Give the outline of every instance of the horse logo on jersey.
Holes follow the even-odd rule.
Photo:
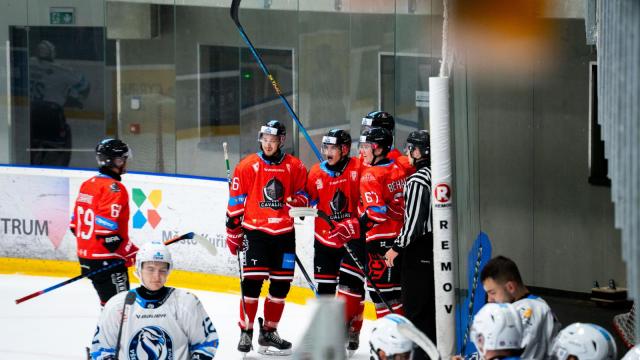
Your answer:
[[[270,208],[276,210],[283,208],[284,188],[283,184],[276,178],[272,177],[263,188],[263,197],[264,201],[260,202],[259,205],[262,208]]]
[[[329,216],[332,221],[338,221],[350,217],[350,215],[347,210],[348,210],[348,200],[345,194],[339,189],[337,189],[332,199],[329,204],[332,211],[332,214]]]
[[[171,338],[165,330],[157,326],[146,326],[138,331],[134,336],[129,345],[128,352],[130,360],[173,360],[173,343]]]

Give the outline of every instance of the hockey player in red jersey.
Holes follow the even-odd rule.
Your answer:
[[[337,295],[345,300],[347,325],[349,332],[348,337],[347,350],[354,351],[358,348],[360,330],[362,326],[362,315],[364,307],[364,274],[345,250],[343,245],[348,242],[352,252],[358,256],[361,263],[365,263],[364,241],[360,237],[357,209],[359,201],[360,161],[350,157],[351,137],[346,131],[339,129],[332,129],[322,139],[322,151],[327,160],[314,165],[309,172],[306,188],[311,204],[326,213],[336,226],[333,232],[325,221],[318,217],[315,220],[314,265],[314,275],[319,295],[335,295],[337,286]],[[293,204],[297,206],[303,206],[303,204]]]
[[[130,156],[130,151],[128,146],[120,140],[107,138],[101,141],[96,148],[96,157],[99,167],[99,174],[82,183],[75,204],[70,224],[70,228],[77,240],[77,254],[83,274],[111,265],[117,262],[121,264],[97,274],[90,278],[98,294],[102,306],[113,296],[120,292],[129,290],[129,283],[127,268],[135,263],[135,253],[138,249],[134,243],[130,241],[128,234],[129,210],[129,198],[127,190],[121,182],[121,177],[126,171],[127,161]]]
[[[368,274],[375,283],[395,313],[402,314],[400,278],[399,268],[387,266],[384,255],[388,249],[392,247],[403,225],[404,205],[403,193],[406,176],[404,170],[394,161],[387,158],[392,142],[392,134],[385,128],[372,128],[363,132],[360,138],[360,152],[364,162],[368,166],[362,169],[360,184],[360,196],[362,204],[359,210],[361,217],[361,228],[365,235],[368,260]],[[384,302],[375,292],[370,290],[370,295],[375,305],[377,317],[382,317],[390,313]],[[366,285],[371,288],[371,283]]]
[[[264,354],[285,355],[291,353],[291,343],[280,338],[277,329],[294,274],[295,258],[295,236],[293,220],[288,214],[289,209],[286,199],[292,202],[299,202],[304,206],[308,206],[307,197],[304,188],[307,173],[303,163],[297,158],[282,151],[286,134],[285,126],[277,120],[271,120],[261,127],[259,134],[260,151],[243,158],[235,169],[231,183],[229,201],[227,211],[227,244],[232,254],[236,255],[238,251],[245,251],[242,286],[246,311],[246,322],[242,302],[240,304],[240,323],[241,332],[238,350],[245,353],[252,349],[253,323],[258,307],[258,301],[263,281],[270,279],[269,293],[264,303],[264,324],[260,318],[259,352]]]
[[[392,115],[383,111],[375,111],[369,113],[364,117],[362,118],[361,127],[361,133],[372,128],[377,127],[386,128],[394,137],[395,127],[395,121]],[[416,170],[410,163],[408,156],[404,155],[396,148],[392,147],[386,157],[389,159],[394,161],[403,168],[407,176],[410,176]]]

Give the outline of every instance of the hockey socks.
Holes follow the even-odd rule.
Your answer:
[[[278,298],[268,295],[264,302],[264,314],[265,320],[264,327],[271,329],[276,329],[281,318],[285,304],[285,298]]]
[[[257,312],[259,298],[253,298],[245,296],[244,299],[247,313],[247,317],[249,322],[247,325],[245,322],[245,314],[243,310],[242,299],[240,302],[240,320],[239,325],[241,329],[252,329],[255,317]]]

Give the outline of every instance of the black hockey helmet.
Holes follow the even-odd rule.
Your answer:
[[[269,120],[261,127],[259,132],[258,141],[261,141],[263,134],[278,136],[280,137],[280,142],[279,146],[280,148],[284,146],[285,139],[286,135],[286,129],[284,125],[280,121],[276,120]],[[259,146],[262,147],[262,145]]]
[[[363,116],[361,125],[363,130],[367,130],[374,127],[379,127],[387,129],[392,135],[395,128],[395,121],[392,115],[386,112],[382,111],[375,111],[368,113],[364,118]]]
[[[415,130],[410,133],[407,138],[406,143],[406,149],[412,152],[414,148],[418,148],[421,152],[423,156],[429,156],[430,152],[430,136],[428,130]]]
[[[280,136],[285,136],[286,134],[286,129],[284,125],[280,121],[276,120],[269,120],[266,124],[261,127],[260,131],[260,135],[265,134]]]
[[[393,137],[390,131],[384,128],[380,127],[375,127],[364,131],[361,135],[360,139],[360,143],[370,143],[375,144],[379,147],[383,149],[385,154],[390,151],[393,141]]]
[[[332,129],[322,138],[322,144],[337,145],[347,145],[349,148],[351,145],[351,137],[349,133],[341,129]]]
[[[99,142],[96,147],[96,157],[99,167],[108,166],[112,166],[121,167],[127,159],[131,157],[131,152],[127,144],[119,139],[107,138]]]

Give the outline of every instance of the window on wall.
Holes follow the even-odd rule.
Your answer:
[[[281,101],[274,91],[272,86],[247,48],[223,46],[199,45],[199,126],[201,143],[206,143],[219,135],[239,135],[239,144],[247,144],[254,143],[260,125],[269,119],[277,119],[283,122],[291,134],[292,121]],[[270,72],[278,82],[283,94],[293,106],[293,51],[289,49],[264,49],[257,49]],[[244,155],[255,151],[255,147],[239,146],[240,153]],[[292,151],[291,135],[285,145],[285,151]]]
[[[95,167],[94,149],[96,142],[106,133],[105,84],[105,43],[108,51],[114,42],[105,42],[103,27],[10,26],[11,58],[11,74],[12,118],[16,121],[12,136],[14,163],[49,166]]]
[[[396,139],[401,140],[396,142],[396,147],[402,147],[409,132],[417,128],[424,128],[428,127],[429,105],[428,101],[429,77],[438,75],[440,64],[440,59],[417,54],[380,53],[379,84],[379,108],[393,114],[396,121]]]

